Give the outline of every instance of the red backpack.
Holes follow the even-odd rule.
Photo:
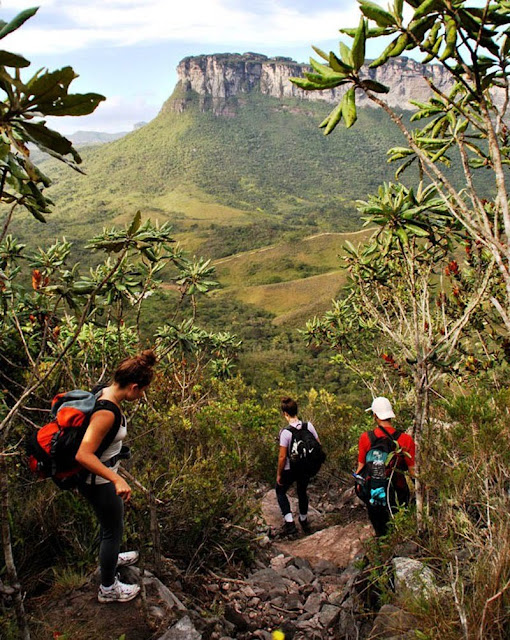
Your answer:
[[[37,431],[32,433],[28,438],[26,445],[28,460],[28,465],[32,472],[40,478],[50,478],[61,488],[71,488],[78,485],[84,470],[76,461],[75,457],[92,416],[96,411],[105,409],[113,412],[115,416],[114,424],[106,435],[95,454],[99,457],[112,443],[117,433],[122,421],[120,409],[111,401],[98,399],[94,393],[81,390],[74,390],[68,392],[57,394],[52,401],[50,415],[52,420]]]

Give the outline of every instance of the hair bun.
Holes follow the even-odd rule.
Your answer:
[[[137,358],[140,362],[142,364],[147,367],[153,367],[157,360],[155,353],[152,349],[147,349],[140,353]]]

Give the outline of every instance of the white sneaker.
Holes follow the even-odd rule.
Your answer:
[[[130,566],[134,564],[138,561],[139,557],[139,551],[129,551],[127,552],[122,552],[118,554],[118,558],[117,567]]]
[[[99,588],[98,597],[98,601],[102,603],[121,602],[127,602],[135,598],[140,591],[140,586],[136,584],[126,584],[119,581],[117,577],[116,577],[115,581],[111,588],[106,589],[101,585]]]

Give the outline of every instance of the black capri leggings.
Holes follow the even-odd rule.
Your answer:
[[[276,484],[275,489],[278,503],[283,516],[291,512],[290,503],[286,494],[291,485],[296,482],[299,510],[301,515],[307,515],[309,503],[308,502],[307,489],[309,482],[309,478],[305,476],[300,477],[296,475],[290,470],[284,470],[281,475],[281,484]]]
[[[106,587],[112,585],[115,579],[115,575],[123,532],[124,504],[122,499],[116,493],[113,483],[91,485],[83,484],[79,490],[92,506],[100,524],[100,542],[99,557],[101,576],[101,584]]]

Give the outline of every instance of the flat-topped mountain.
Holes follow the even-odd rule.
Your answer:
[[[202,106],[220,112],[229,98],[240,97],[253,91],[279,99],[296,98],[303,100],[337,103],[345,91],[345,86],[330,90],[305,92],[297,87],[289,81],[289,77],[302,76],[304,72],[310,70],[309,66],[284,57],[268,57],[257,53],[234,54],[226,53],[188,57],[183,59],[177,67],[179,83],[182,90],[176,98],[167,103],[167,107],[179,110],[185,108],[187,98],[192,91],[200,97]],[[384,97],[390,106],[405,109],[411,109],[410,100],[424,100],[432,93],[425,77],[429,78],[436,86],[444,90],[452,85],[442,66],[436,65],[425,65],[405,57],[390,59],[386,65],[374,69],[362,68],[366,76],[390,87],[390,93]],[[360,93],[358,105],[363,106],[373,106],[372,102]]]
[[[90,262],[91,254],[83,250],[84,241],[99,232],[103,226],[128,224],[137,210],[154,220],[171,222],[177,239],[190,251],[222,261],[217,270],[227,295],[294,320],[294,310],[284,306],[283,300],[299,300],[298,308],[309,316],[320,311],[315,305],[320,301],[325,309],[341,281],[335,270],[342,240],[339,232],[360,230],[361,224],[354,201],[374,192],[383,181],[393,180],[396,166],[387,164],[387,149],[405,141],[383,112],[360,107],[355,128],[339,127],[327,138],[317,126],[332,109],[330,102],[339,98],[332,92],[304,94],[289,82],[289,77],[301,75],[304,66],[284,58],[268,58],[254,54],[226,54],[183,59],[179,66],[179,82],[157,117],[116,141],[83,150],[85,177],[56,162],[43,169],[55,182],[48,192],[56,205],[45,226],[27,216],[19,219],[18,232],[24,242],[43,242],[64,234],[75,243],[75,259]],[[424,84],[420,74],[430,69],[406,59],[397,59],[375,77],[393,88],[388,96],[402,106],[410,97],[423,98]],[[402,113],[404,120],[409,121],[410,111]]]
[[[38,237],[42,234],[60,235],[64,220],[67,232],[86,239],[105,225],[126,223],[139,208],[144,216],[171,222],[178,237],[194,250],[216,258],[275,244],[286,238],[360,229],[360,222],[354,202],[375,191],[382,181],[393,179],[396,166],[387,164],[387,149],[405,141],[383,112],[360,107],[355,128],[339,127],[327,138],[317,126],[331,110],[331,102],[339,100],[339,91],[303,92],[288,80],[303,73],[305,66],[286,58],[272,58],[252,53],[244,54],[219,54],[186,58],[178,65],[179,80],[173,93],[155,119],[116,141],[83,150],[85,176],[72,173],[67,167],[54,165],[44,170],[55,180],[49,194],[57,204],[44,229],[34,229],[32,221],[24,222],[19,233]],[[422,74],[432,74],[435,83],[441,86],[445,81],[438,66],[425,67],[414,61],[405,58],[392,60],[384,69],[366,70],[368,74],[392,88],[386,98],[403,109],[411,98],[422,99],[429,90]],[[409,111],[402,116],[409,121]]]

